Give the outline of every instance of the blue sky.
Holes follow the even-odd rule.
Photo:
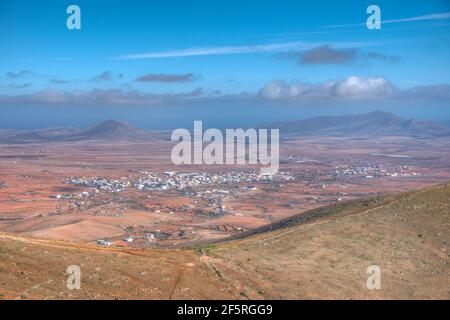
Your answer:
[[[377,109],[391,111],[403,116],[443,120],[450,120],[450,4],[449,0],[419,1],[245,1],[169,1],[42,1],[1,0],[0,5],[0,112],[0,127],[37,127],[66,125],[86,126],[111,118],[128,121],[142,127],[163,129],[191,125],[194,119],[205,121],[212,126],[253,125],[266,122],[325,114],[361,113]],[[382,30],[370,30],[364,25],[367,18],[366,7],[375,3],[381,8]],[[66,26],[66,9],[72,3],[81,8],[81,30],[68,30]]]

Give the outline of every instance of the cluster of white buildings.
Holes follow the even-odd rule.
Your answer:
[[[382,172],[381,166],[377,165],[367,165],[363,166],[348,166],[337,168],[331,173],[331,176],[337,177],[352,176],[358,176],[371,175]]]
[[[283,156],[280,156],[280,162],[292,162],[297,163],[314,162],[318,162],[319,160],[311,158],[298,155],[287,155]]]
[[[388,169],[379,164],[366,164],[368,165],[354,166],[349,166],[337,168],[329,175],[335,177],[358,176],[363,177],[369,179],[383,177],[403,177],[416,176],[421,175],[413,171],[413,166],[401,166],[397,168]]]
[[[101,246],[111,246],[112,244],[112,242],[106,240],[100,239],[101,240],[97,240],[97,244]]]
[[[141,176],[137,178],[122,178],[118,180],[112,180],[102,177],[85,178],[71,177],[65,181],[65,183],[75,185],[90,187],[95,190],[116,193],[132,188],[142,191],[152,191],[181,190],[194,187],[214,185],[233,185],[244,182],[253,183],[268,181],[291,181],[296,179],[288,173],[284,172],[277,173],[276,175],[260,175],[253,171],[232,171],[220,173],[212,173],[208,172],[200,173],[182,173],[172,172],[156,173],[145,171],[139,171]],[[88,196],[93,193],[79,194],[78,197]],[[56,197],[65,198],[61,194]]]
[[[233,171],[222,173],[212,173],[208,172],[200,173],[188,173],[166,172],[159,174],[145,171],[141,171],[142,177],[132,183],[137,190],[162,190],[175,189],[180,190],[194,187],[212,185],[220,185],[235,184],[243,182],[254,182],[258,181],[262,178],[254,172],[240,171]]]
[[[95,197],[95,195],[99,193],[99,191],[98,189],[94,189],[90,191],[86,191],[74,194],[58,194],[53,196],[49,196],[52,198],[61,199],[79,199]]]
[[[211,172],[195,173],[171,172],[156,173],[145,171],[139,171],[139,176],[131,176],[118,179],[110,179],[103,177],[93,177],[89,178],[81,177],[71,177],[66,180],[65,183],[79,186],[90,187],[90,191],[85,191],[78,193],[63,195],[59,194],[51,197],[59,199],[68,199],[75,200],[74,205],[79,209],[85,207],[86,203],[89,199],[94,198],[100,193],[119,193],[126,190],[149,191],[158,191],[175,190],[190,198],[198,198],[207,207],[214,208],[214,214],[222,214],[227,210],[222,205],[222,198],[230,195],[235,196],[238,194],[239,184],[246,184],[239,189],[250,191],[257,190],[256,184],[260,183],[283,182],[295,180],[295,177],[286,172],[280,172],[274,175],[261,175],[253,171],[238,170],[240,171],[234,171],[213,173]]]
[[[64,182],[68,184],[90,187],[102,191],[110,192],[115,193],[121,192],[131,185],[131,182],[125,179],[117,180],[112,180],[105,178],[99,177],[87,178],[71,177]]]

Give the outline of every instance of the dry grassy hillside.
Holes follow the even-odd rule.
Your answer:
[[[248,288],[259,287],[265,298],[300,299],[314,299],[319,298],[336,299],[377,299],[381,298],[394,299],[450,299],[450,268],[449,264],[450,220],[450,184],[417,192],[397,196],[393,200],[374,208],[346,215],[352,208],[314,222],[251,237],[231,243],[222,245],[212,250],[212,254],[218,257],[217,264],[225,273],[236,272],[242,281],[248,279]],[[381,269],[381,290],[367,290],[366,285],[366,268],[371,265],[378,265]]]
[[[266,298],[285,299],[312,299],[319,298],[352,299],[416,299],[423,298],[450,299],[450,275],[448,247],[450,239],[450,184],[415,192],[371,200],[355,201],[336,210],[325,209],[329,215],[319,216],[313,220],[294,225],[290,222],[289,227],[228,242],[209,245],[199,249],[155,250],[134,250],[114,248],[105,248],[54,241],[19,237],[9,234],[0,234],[0,299],[100,299],[123,298],[168,299],[191,298],[198,299],[221,298],[262,299]],[[66,268],[70,265],[79,265],[82,272],[81,290],[69,290],[66,286]],[[366,267],[375,264],[381,267],[381,290],[367,290],[366,285]]]

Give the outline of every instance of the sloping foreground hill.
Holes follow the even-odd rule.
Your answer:
[[[256,234],[246,238],[205,246],[195,249],[157,250],[134,250],[115,248],[106,248],[55,241],[20,237],[9,234],[0,234],[0,299],[65,299],[70,298],[93,299],[129,298],[164,299],[195,298],[306,299],[326,298],[337,299],[431,299],[450,299],[449,284],[450,274],[448,246],[450,239],[450,184],[414,192],[386,197],[354,201],[341,206],[324,208],[326,214],[319,214],[316,210],[312,219],[292,219],[283,224],[284,228]],[[65,269],[70,265],[79,265],[82,273],[81,290],[67,290]],[[381,290],[368,290],[366,268],[371,265],[378,265],[381,269]]]
[[[257,235],[218,246],[211,252],[218,257],[218,268],[223,268],[226,275],[229,269],[240,271],[240,280],[250,279],[248,286],[264,291],[264,297],[291,299],[373,299],[450,299],[450,264],[449,254],[450,232],[450,184],[400,195],[383,204],[372,206],[369,201],[362,204],[370,207],[365,210],[355,210],[352,205],[342,211],[312,222]],[[367,277],[366,270],[369,265],[378,265],[381,269],[381,290],[368,290],[366,286]],[[356,207],[362,202],[356,201]]]

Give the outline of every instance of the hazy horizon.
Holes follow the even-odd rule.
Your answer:
[[[19,125],[12,124],[7,121],[0,121],[0,129],[9,129],[30,130],[57,127],[66,127],[87,128],[109,120],[128,123],[136,127],[149,130],[172,130],[178,128],[191,128],[195,120],[202,120],[192,115],[189,119],[178,114],[178,117],[170,118],[170,122],[160,122],[161,114],[157,113],[158,118],[142,118],[131,115],[127,116],[123,116],[123,114],[111,112],[107,115],[103,114],[96,116],[91,116],[83,121],[79,119],[74,120],[69,114],[66,118],[60,117],[56,119],[41,119],[31,116],[27,120],[22,117]],[[417,117],[417,114],[409,112],[399,113],[388,110],[372,109],[359,112],[339,112],[300,114],[296,117],[289,117],[278,114],[276,118],[269,114],[263,115],[259,114],[256,118],[247,117],[225,121],[218,119],[208,118],[204,123],[206,127],[223,129],[233,127],[257,127],[279,121],[286,121],[303,120],[323,116],[343,116],[363,114],[378,111],[388,112],[405,119],[426,120],[447,123],[450,121],[450,117],[442,119],[437,116],[433,117],[429,117],[430,114],[424,114],[424,117]],[[4,120],[8,120],[5,116]]]

